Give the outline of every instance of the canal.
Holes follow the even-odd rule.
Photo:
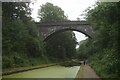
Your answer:
[[[17,73],[9,75],[3,76],[3,78],[75,78],[79,69],[80,69],[80,66],[66,67],[58,65],[54,66],[52,66],[44,68],[37,69],[24,72]]]

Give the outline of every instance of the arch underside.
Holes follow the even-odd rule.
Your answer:
[[[55,37],[53,36],[62,32],[69,31],[76,31],[82,33],[86,36],[90,38],[92,38],[91,35],[90,35],[85,32],[81,30],[69,28],[65,28],[67,29],[56,30],[58,31],[52,32],[44,38],[44,41],[46,41],[53,37]]]

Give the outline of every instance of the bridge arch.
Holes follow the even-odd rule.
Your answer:
[[[47,36],[44,40],[45,41],[49,40],[51,38],[55,36],[53,35],[56,35],[62,32],[69,31],[76,31],[82,33],[86,36],[90,38],[92,38],[92,37],[84,32],[81,31],[76,29],[66,28],[68,29],[62,29],[55,32]]]
[[[95,37],[94,36],[94,32],[91,26],[85,21],[61,21],[59,22],[42,22],[36,23],[39,28],[39,31],[43,37],[44,40],[46,40],[51,36],[59,32],[69,30],[77,31],[82,33],[91,38]]]

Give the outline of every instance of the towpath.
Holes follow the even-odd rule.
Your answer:
[[[100,78],[90,66],[86,64],[87,65],[83,65],[82,63],[80,70],[78,72],[75,80],[82,80],[80,79],[85,80],[102,80]]]

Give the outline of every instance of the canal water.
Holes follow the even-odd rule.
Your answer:
[[[52,66],[44,68],[37,69],[24,72],[17,73],[5,76],[2,77],[5,78],[75,78],[79,69],[80,69],[80,66],[67,67],[56,65],[58,66]]]

